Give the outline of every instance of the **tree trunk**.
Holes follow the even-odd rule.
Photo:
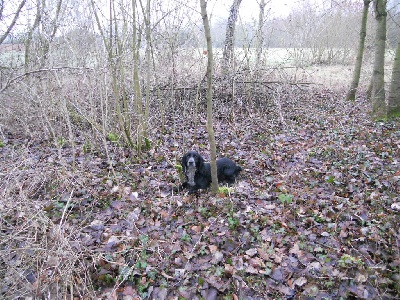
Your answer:
[[[144,18],[145,28],[146,47],[145,50],[146,72],[146,79],[145,96],[146,102],[145,100],[144,116],[144,120],[142,120],[142,123],[144,138],[147,138],[147,124],[149,117],[150,92],[151,62],[150,64],[151,44],[151,36],[150,19],[151,21],[150,12],[150,0],[147,0],[145,9],[141,0],[139,0]]]
[[[46,62],[48,59],[50,50],[50,46],[54,39],[56,34],[59,27],[60,13],[61,13],[62,3],[63,0],[58,0],[56,8],[56,10],[54,18],[51,22],[51,31],[46,34],[50,34],[42,39],[42,49],[41,66],[44,67]],[[42,8],[44,11],[45,7],[45,1],[43,1],[42,4]]]
[[[37,0],[37,8],[36,15],[34,23],[30,29],[29,28],[28,36],[25,42],[25,60],[24,62],[26,70],[27,70],[30,64],[30,48],[33,37],[33,34],[36,29],[39,25],[41,20],[42,13],[41,12],[41,7],[44,5],[41,5],[41,1],[39,0]]]
[[[214,132],[212,115],[213,115],[212,107],[213,103],[212,98],[212,77],[213,61],[212,44],[210,28],[209,21],[206,8],[206,0],[200,0],[201,11],[207,44],[208,57],[207,70],[207,129],[209,137],[210,147],[210,160],[212,180],[211,188],[213,193],[216,193],[218,190],[218,182],[216,160],[216,145]]]
[[[386,14],[387,16],[386,7],[386,0],[374,0],[376,17],[377,25],[376,29],[375,44],[375,56],[373,69],[373,73],[372,102],[372,117],[375,119],[381,119],[386,117],[385,89],[384,84],[384,59],[385,53],[386,31]]]
[[[393,65],[391,83],[390,87],[390,91],[388,101],[388,117],[391,118],[400,117],[400,40],[397,45],[396,54]]]
[[[222,68],[223,74],[227,75],[230,69],[231,71],[233,61],[234,53],[234,45],[235,25],[237,20],[239,7],[242,0],[234,0],[230,10],[226,31],[226,36],[224,45],[223,56]]]
[[[137,23],[136,0],[132,0],[132,18],[133,16],[132,25],[132,43],[133,65],[133,72],[134,94],[134,104],[136,112],[138,117],[139,123],[139,127],[137,131],[137,151],[140,155],[142,151],[142,142],[144,134],[143,121],[143,114],[142,95],[141,91],[139,71],[140,57],[140,46],[141,42],[140,37],[141,33],[136,23]]]
[[[2,44],[9,34],[16,23],[17,20],[22,9],[26,2],[26,0],[23,0],[18,7],[13,19],[12,19],[11,23],[7,28],[4,34],[0,36],[0,44]],[[4,5],[3,3],[2,6]],[[3,10],[3,7],[2,8]]]
[[[120,129],[123,133],[124,141],[129,147],[134,148],[134,142],[131,137],[131,124],[129,112],[128,98],[128,94],[124,85],[126,72],[122,62],[123,48],[123,42],[127,39],[126,34],[126,30],[122,30],[120,35],[118,28],[119,24],[117,18],[117,12],[115,6],[115,0],[109,0],[109,7],[110,16],[109,29],[110,33],[108,39],[103,29],[95,6],[94,0],[91,0],[92,6],[98,28],[108,55],[108,61],[112,79],[112,87],[114,96],[116,103],[115,107],[116,109],[116,114]],[[124,27],[128,27],[123,25],[122,25]]]
[[[261,0],[260,4],[259,5],[259,10],[260,8],[259,15],[258,25],[257,36],[256,55],[256,67],[257,69],[260,65],[260,63],[263,47],[263,28],[264,18],[265,4],[266,6],[265,0]]]
[[[354,68],[353,79],[351,85],[346,97],[346,100],[355,100],[356,93],[359,83],[360,76],[362,64],[364,49],[366,33],[367,29],[366,27],[367,23],[368,11],[371,0],[364,0],[364,3],[362,19],[358,49],[356,60],[355,69]]]

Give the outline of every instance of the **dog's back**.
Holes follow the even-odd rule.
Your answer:
[[[217,166],[218,180],[219,182],[223,182],[225,181],[229,183],[234,183],[236,178],[239,174],[242,169],[240,166],[236,165],[237,164],[230,159],[228,158],[222,158],[217,160]]]

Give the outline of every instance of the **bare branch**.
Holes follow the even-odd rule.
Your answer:
[[[56,67],[52,68],[46,69],[41,69],[29,71],[15,77],[9,80],[8,81],[5,85],[0,91],[1,94],[3,92],[15,82],[25,77],[33,74],[45,72],[58,71],[66,69],[73,70],[93,70],[92,68],[84,67]]]
[[[5,33],[0,37],[0,44],[2,44],[9,34],[14,26],[17,20],[22,9],[26,2],[26,0],[22,0],[18,8],[10,25],[7,29]]]

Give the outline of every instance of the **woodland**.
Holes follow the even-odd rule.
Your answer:
[[[0,299],[96,299],[127,300],[150,299],[198,300],[307,299],[400,299],[400,2],[392,0],[305,0],[288,5],[285,14],[278,14],[279,0],[184,1],[134,0],[77,1],[73,0],[0,0]],[[178,188],[186,180],[180,159],[189,149],[199,152],[211,166],[213,181],[210,188],[192,193]],[[227,156],[243,169],[233,185],[217,183],[215,159]]]

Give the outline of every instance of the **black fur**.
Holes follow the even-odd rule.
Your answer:
[[[201,155],[195,151],[190,151],[183,156],[181,162],[182,167],[186,177],[186,181],[182,185],[183,188],[188,188],[190,192],[194,192],[199,189],[204,189],[208,188],[212,181],[210,164],[205,162]],[[228,158],[222,158],[217,160],[217,170],[218,182],[226,182],[230,184],[234,183],[242,168],[234,162]],[[194,178],[194,182],[189,182],[191,181],[189,177],[190,170],[195,168]]]

